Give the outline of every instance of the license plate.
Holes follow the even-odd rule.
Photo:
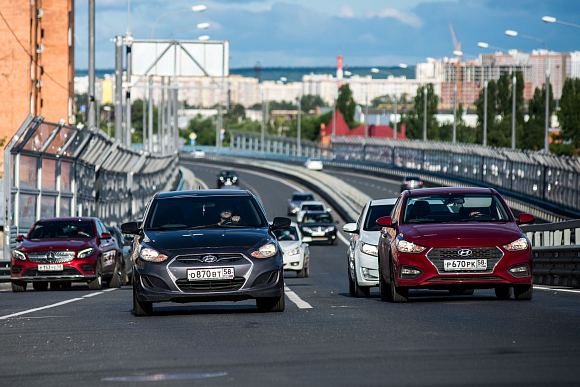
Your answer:
[[[38,271],[63,271],[63,264],[40,264],[42,265],[38,265]]]
[[[201,280],[213,280],[234,279],[234,267],[223,267],[225,268],[191,269],[187,270],[187,276],[188,280],[192,281]]]
[[[487,270],[487,259],[468,259],[466,260],[444,260],[444,267],[445,271],[471,270]]]
[[[325,232],[312,232],[312,236],[325,236]]]

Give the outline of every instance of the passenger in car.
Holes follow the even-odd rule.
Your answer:
[[[220,209],[220,221],[217,223],[221,225],[230,222],[234,222],[236,223],[240,221],[241,217],[237,215],[233,216],[233,211],[232,206],[228,203],[221,203],[219,207]]]

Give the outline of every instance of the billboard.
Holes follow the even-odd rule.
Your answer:
[[[215,41],[167,40],[134,40],[132,44],[132,62],[131,71],[132,75],[140,76],[144,75],[202,77],[207,74],[213,77],[229,76],[229,41]]]

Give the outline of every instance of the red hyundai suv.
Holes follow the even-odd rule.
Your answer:
[[[38,291],[46,290],[50,282],[51,288],[69,288],[72,282],[87,282],[90,289],[100,290],[104,279],[110,287],[119,287],[121,283],[121,266],[122,254],[117,243],[100,220],[96,218],[80,217],[82,218],[60,218],[44,219],[35,223],[26,236],[19,235],[16,239],[21,244],[12,252],[11,263],[11,274],[12,290],[16,292],[26,291],[27,283],[32,282],[34,289]]]
[[[533,223],[534,215],[520,214],[517,221],[501,196],[494,189],[478,188],[455,188],[445,187],[403,191],[390,216],[379,218],[376,223],[382,227],[378,248],[379,260],[379,283],[381,299],[396,302],[408,302],[409,289],[445,289],[454,294],[473,294],[474,289],[494,288],[496,296],[501,299],[508,299],[513,293],[517,300],[528,300],[532,298],[532,255],[530,243],[517,224]]]

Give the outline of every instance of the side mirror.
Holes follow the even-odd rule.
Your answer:
[[[312,238],[308,236],[304,237],[303,237],[302,241],[305,243],[310,243],[312,242]]]
[[[139,227],[137,222],[126,222],[128,223],[123,223],[121,226],[122,233],[126,234],[130,234],[134,235],[139,233]]]
[[[103,232],[100,236],[101,239],[108,239],[112,238],[112,235],[110,233],[106,232],[104,234]]]
[[[275,217],[271,225],[270,226],[270,230],[274,230],[283,229],[289,228],[291,224],[291,219],[286,217]]]
[[[530,214],[522,213],[520,215],[519,213],[519,218],[517,223],[521,225],[524,224],[530,224],[534,222],[535,220],[535,216]]]
[[[357,226],[356,228],[356,223],[348,223],[343,226],[343,231],[349,233],[358,233]]]
[[[394,227],[392,223],[392,219],[390,216],[386,216],[384,217],[379,218],[376,220],[376,224],[382,227]]]
[[[15,241],[18,242],[23,242],[24,238],[24,235],[18,235],[15,237]]]

